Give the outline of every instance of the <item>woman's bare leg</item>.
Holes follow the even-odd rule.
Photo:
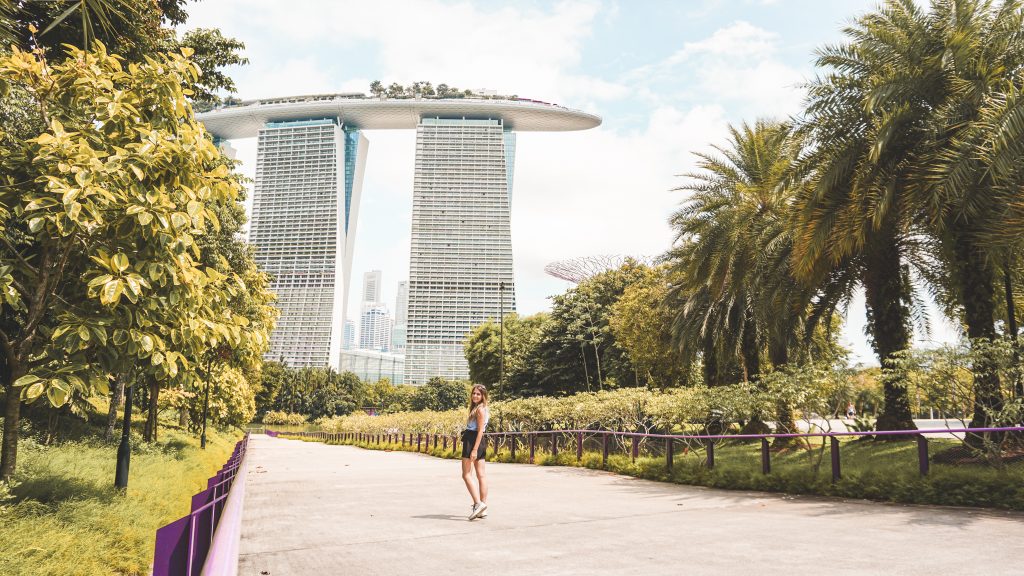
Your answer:
[[[479,485],[479,489],[480,501],[485,502],[487,501],[487,492],[488,492],[486,480],[486,473],[485,460],[479,459],[474,462],[475,466],[476,474]]]
[[[472,478],[472,466],[469,458],[462,458],[462,476],[468,490],[473,500],[474,505],[481,501],[477,487]]]

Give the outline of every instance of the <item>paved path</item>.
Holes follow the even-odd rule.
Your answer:
[[[491,517],[468,523],[465,518],[470,502],[459,477],[458,462],[411,453],[370,451],[254,435],[250,443],[239,574],[246,575],[501,575],[579,574],[700,575],[755,574],[759,576],[803,574],[854,575],[948,575],[957,574],[1018,575],[1024,573],[1024,514],[962,509],[905,506],[717,490],[644,481],[586,469],[489,463]]]

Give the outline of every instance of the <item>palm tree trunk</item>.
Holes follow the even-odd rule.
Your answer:
[[[899,248],[896,241],[893,223],[889,223],[881,229],[865,250],[866,261],[863,276],[869,330],[873,347],[880,364],[885,367],[896,353],[908,349],[911,343],[909,312],[906,302],[909,291],[902,268]],[[916,429],[911,413],[905,376],[889,374],[883,378],[884,406],[876,425],[877,430],[901,430]],[[879,439],[895,439],[895,436],[883,436]]]
[[[1020,371],[1021,364],[1019,340],[1012,281],[1012,265],[1009,256],[1005,263],[1003,272],[1007,314],[1007,335],[1010,339],[1013,356],[1014,375],[1013,392],[1016,397],[1024,399],[1024,379]]]
[[[797,430],[792,407],[785,399],[779,399],[776,403],[776,433],[795,433]],[[774,370],[783,370],[788,363],[788,348],[784,342],[769,342],[769,354]],[[775,438],[772,444],[777,449],[794,443],[795,438]]]
[[[717,359],[713,337],[709,334],[703,335],[702,366],[702,373],[705,385],[709,387],[719,386]]]
[[[994,273],[986,263],[984,254],[963,231],[953,230],[954,237],[953,241],[955,254],[954,269],[960,289],[967,332],[973,351],[996,339],[995,322],[995,292]],[[983,353],[976,358],[973,366],[975,403],[970,427],[984,427],[992,424],[988,411],[1001,409],[1003,401],[996,360]]]

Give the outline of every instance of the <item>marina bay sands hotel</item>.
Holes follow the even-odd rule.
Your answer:
[[[590,129],[602,123],[597,116],[547,103],[510,98],[373,98],[360,94],[329,94],[248,101],[197,115],[218,140],[258,137],[256,172],[249,240],[255,245],[257,262],[271,275],[280,315],[266,358],[285,361],[290,367],[339,366],[368,141],[361,131],[379,129],[416,129],[416,143],[406,342],[405,383],[421,384],[433,376],[464,379],[469,376],[462,346],[469,332],[484,321],[498,318],[502,303],[506,313],[516,310],[510,230],[510,206],[517,131],[562,131]]]

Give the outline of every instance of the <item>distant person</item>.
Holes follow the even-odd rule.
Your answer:
[[[485,464],[487,441],[484,435],[489,418],[488,397],[486,387],[478,384],[473,386],[471,393],[469,412],[466,427],[462,434],[462,477],[473,500],[472,510],[468,518],[470,520],[486,517],[486,510],[487,488],[486,481]],[[477,482],[473,482],[472,473],[474,468],[476,472]]]
[[[847,407],[846,410],[846,414],[847,418],[851,419],[855,417],[856,413],[855,407],[853,403],[849,402]]]

